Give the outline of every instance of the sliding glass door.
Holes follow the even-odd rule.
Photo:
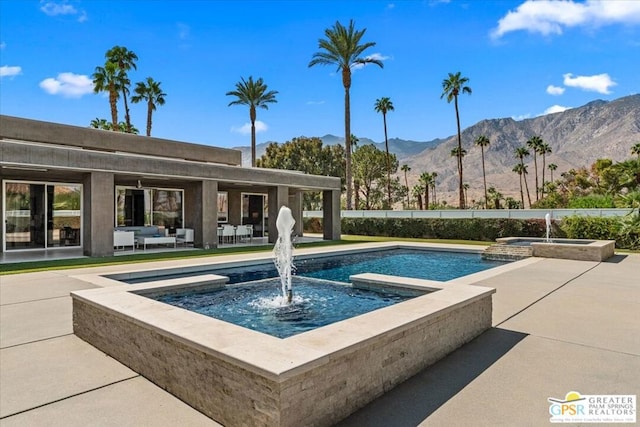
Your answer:
[[[6,250],[34,249],[51,248],[65,246],[80,246],[81,238],[81,184],[69,184],[5,181],[3,186],[4,202],[5,246]]]
[[[171,229],[183,227],[183,191],[175,189],[147,188],[136,188],[116,186],[116,226],[120,227],[129,226],[148,226],[152,225],[161,226]]]

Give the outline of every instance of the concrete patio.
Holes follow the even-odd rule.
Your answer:
[[[341,422],[341,426],[545,425],[550,421],[548,397],[564,397],[569,390],[587,394],[640,394],[640,282],[637,275],[640,270],[640,254],[615,256],[606,262],[573,261],[554,259],[528,259],[519,268],[482,280],[477,284],[497,288],[494,298],[493,327],[476,339],[410,379]],[[73,335],[69,291],[94,287],[73,275],[115,272],[127,267],[113,266],[98,268],[0,276],[0,426],[130,426],[153,425],[212,426],[219,425],[113,359]],[[179,266],[194,260],[161,261],[157,266]],[[154,262],[135,266],[153,269]]]

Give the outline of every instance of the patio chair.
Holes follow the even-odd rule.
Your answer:
[[[236,230],[234,226],[233,225],[225,224],[222,228],[222,236],[223,244],[226,240],[226,242],[235,243],[236,234]]]
[[[192,229],[187,229],[180,228],[176,229],[176,243],[178,244],[182,244],[186,247],[189,244],[193,246],[194,242],[194,230]]]
[[[238,241],[242,242],[242,241],[247,239],[248,237],[251,241],[252,239],[252,231],[250,226],[242,225],[238,225],[236,228],[236,241]]]

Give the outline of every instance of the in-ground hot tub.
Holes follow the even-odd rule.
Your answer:
[[[365,273],[350,277],[354,286],[366,288],[400,288],[424,291],[424,295],[384,308],[283,339],[264,334],[157,301],[148,297],[180,291],[191,285],[184,280],[118,286],[72,292],[74,334],[115,358],[205,414],[227,426],[248,425],[282,426],[331,425],[471,340],[491,326],[493,289],[468,284],[469,277],[443,282]],[[225,277],[196,277],[190,279],[198,289],[224,286]]]
[[[534,257],[556,258],[567,259],[591,261],[603,261],[614,255],[615,245],[615,240],[562,239],[552,239],[523,237],[496,238],[497,243],[512,246],[530,246]]]

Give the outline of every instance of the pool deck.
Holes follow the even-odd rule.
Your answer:
[[[570,390],[586,394],[640,394],[640,254],[619,254],[605,262],[533,258],[518,262],[520,266],[492,277],[475,276],[478,284],[496,288],[493,301],[493,328],[371,403],[339,424],[343,426],[438,426],[465,425],[482,426],[545,425],[550,421],[548,397],[563,398]],[[118,362],[73,335],[70,291],[97,287],[75,276],[146,268],[180,266],[197,262],[191,259],[142,264],[0,276],[0,426],[133,426],[150,425],[215,426],[219,425]]]

